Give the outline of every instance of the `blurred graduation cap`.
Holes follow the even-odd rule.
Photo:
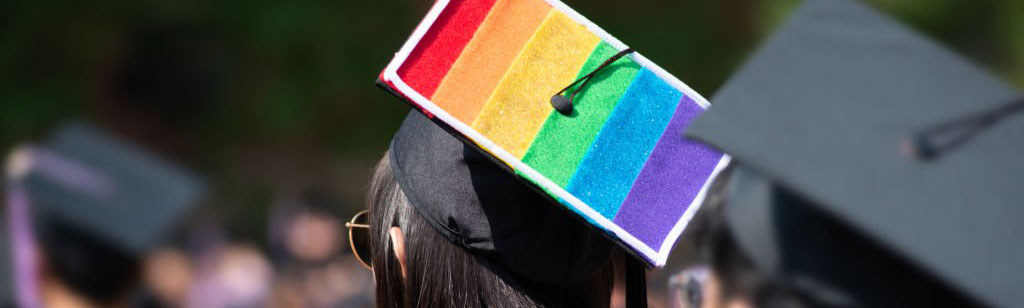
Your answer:
[[[680,138],[683,128],[709,105],[706,100],[688,86],[559,1],[533,0],[440,0],[436,4],[381,75],[377,84],[410,104],[440,126],[505,167],[506,171],[556,201],[554,205],[571,211],[650,266],[663,266],[672,247],[701,203],[706,186],[729,158],[702,144]]]
[[[160,243],[197,201],[202,191],[202,184],[198,177],[139,148],[116,139],[85,123],[72,122],[58,129],[53,136],[40,146],[21,147],[13,156],[12,179],[24,189],[32,206],[33,222],[56,223],[102,240],[127,253],[136,254],[144,253]]]
[[[826,306],[863,307],[980,305],[1002,307],[1024,307],[1024,246],[1021,241],[1024,213],[1024,116],[1020,92],[953,53],[858,2],[847,0],[811,0],[797,10],[788,22],[714,96],[715,105],[690,125],[686,136],[701,140],[733,156],[738,165],[729,187],[726,218],[741,247],[762,270],[781,279]],[[950,294],[939,290],[952,290],[965,302],[940,302]]]

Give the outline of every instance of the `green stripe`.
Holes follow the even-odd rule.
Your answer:
[[[570,179],[608,117],[641,68],[628,57],[624,57],[599,72],[581,92],[574,98],[574,110],[571,115],[565,116],[553,110],[548,117],[524,156],[522,161],[547,177],[561,187],[566,187]],[[593,51],[577,76],[584,76],[619,51],[605,42],[601,42]]]

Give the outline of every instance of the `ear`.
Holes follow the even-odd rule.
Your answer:
[[[406,277],[407,273],[406,258],[404,241],[404,237],[403,233],[401,229],[397,227],[391,227],[389,230],[390,240],[391,238],[394,253],[399,262],[403,279]]]

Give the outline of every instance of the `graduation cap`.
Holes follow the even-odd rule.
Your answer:
[[[1020,92],[946,49],[854,0],[813,0],[806,3],[714,96],[715,105],[689,125],[687,136],[699,139],[733,156],[738,166],[728,188],[726,219],[738,243],[756,266],[827,306],[872,307],[913,306],[958,306],[952,302],[929,301],[949,294],[930,290],[952,290],[970,304],[1000,307],[1024,307],[1024,247],[1021,243],[1024,191],[1024,119]]]
[[[110,242],[123,251],[131,253],[143,253],[156,246],[196,202],[203,188],[198,177],[149,153],[107,135],[96,128],[83,123],[72,123],[61,127],[43,146],[26,149],[25,172],[16,178],[24,188],[33,206],[33,215],[38,219],[55,220]]]
[[[684,127],[708,106],[707,101],[689,87],[558,0],[443,0],[438,1],[380,76],[377,84],[409,103],[452,134],[484,153],[517,177],[598,229],[651,266],[663,266],[672,247],[701,203],[706,186],[729,158],[702,144],[680,138]]]
[[[100,266],[84,255],[123,256],[127,258],[138,258],[162,243],[170,232],[197,201],[202,191],[202,185],[198,177],[143,150],[114,138],[87,124],[74,122],[60,127],[50,138],[40,145],[26,145],[15,150],[8,159],[8,192],[24,192],[24,202],[7,202],[12,214],[17,205],[23,203],[30,208],[31,213],[12,220],[11,224],[28,224],[34,239],[41,246],[55,251],[45,251],[49,256],[57,258],[79,258],[77,262],[85,266]]]

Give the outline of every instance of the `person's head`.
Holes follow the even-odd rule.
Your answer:
[[[61,284],[69,290],[98,306],[110,307],[124,303],[139,280],[141,271],[141,262],[139,258],[80,231],[71,229],[59,222],[43,222],[36,229],[42,260],[42,270],[48,279]]]
[[[723,171],[710,188],[702,212],[695,220],[699,251],[704,262],[711,268],[711,275],[703,285],[702,308],[835,308],[892,306],[935,307],[974,307],[976,302],[927,273],[869,237],[816,208],[812,202],[788,190],[777,188],[772,190],[773,209],[767,213],[774,225],[766,230],[755,230],[774,234],[769,242],[751,242],[749,231],[751,226],[738,226],[736,211],[729,208],[741,206],[743,194],[735,192],[744,180],[737,178],[751,175],[741,166],[732,165]],[[752,254],[753,249],[763,249],[768,246],[778,249],[777,255]]]
[[[377,300],[380,307],[601,307],[609,305],[613,276],[610,260],[614,245],[599,231],[574,216],[560,205],[519,179],[508,169],[452,135],[420,113],[411,112],[400,127],[384,157],[377,166],[368,191],[368,215],[357,215],[348,226],[353,230],[365,230],[364,234],[349,233],[356,255],[374,269],[377,285]]]
[[[528,278],[511,270],[495,257],[469,250],[453,243],[439,233],[417,212],[396,180],[388,154],[376,166],[368,196],[371,261],[376,281],[377,307],[533,307],[548,306],[608,307],[613,276],[610,264],[582,282],[559,286],[552,286],[535,283]]]
[[[18,278],[23,285],[32,285],[33,277],[43,273],[43,291],[66,289],[74,294],[63,294],[83,297],[96,305],[107,307],[127,301],[140,279],[141,261],[146,254],[163,243],[197,202],[203,190],[202,181],[195,175],[142,149],[109,134],[99,127],[82,122],[71,121],[63,125],[41,144],[20,146],[11,153],[8,161],[9,171],[5,187],[8,192],[22,197],[9,199],[8,207],[22,209],[20,214],[11,218],[12,223],[24,224],[23,242],[33,242],[19,247],[36,246],[40,252],[41,266],[25,270]],[[35,260],[23,260],[29,264]]]

